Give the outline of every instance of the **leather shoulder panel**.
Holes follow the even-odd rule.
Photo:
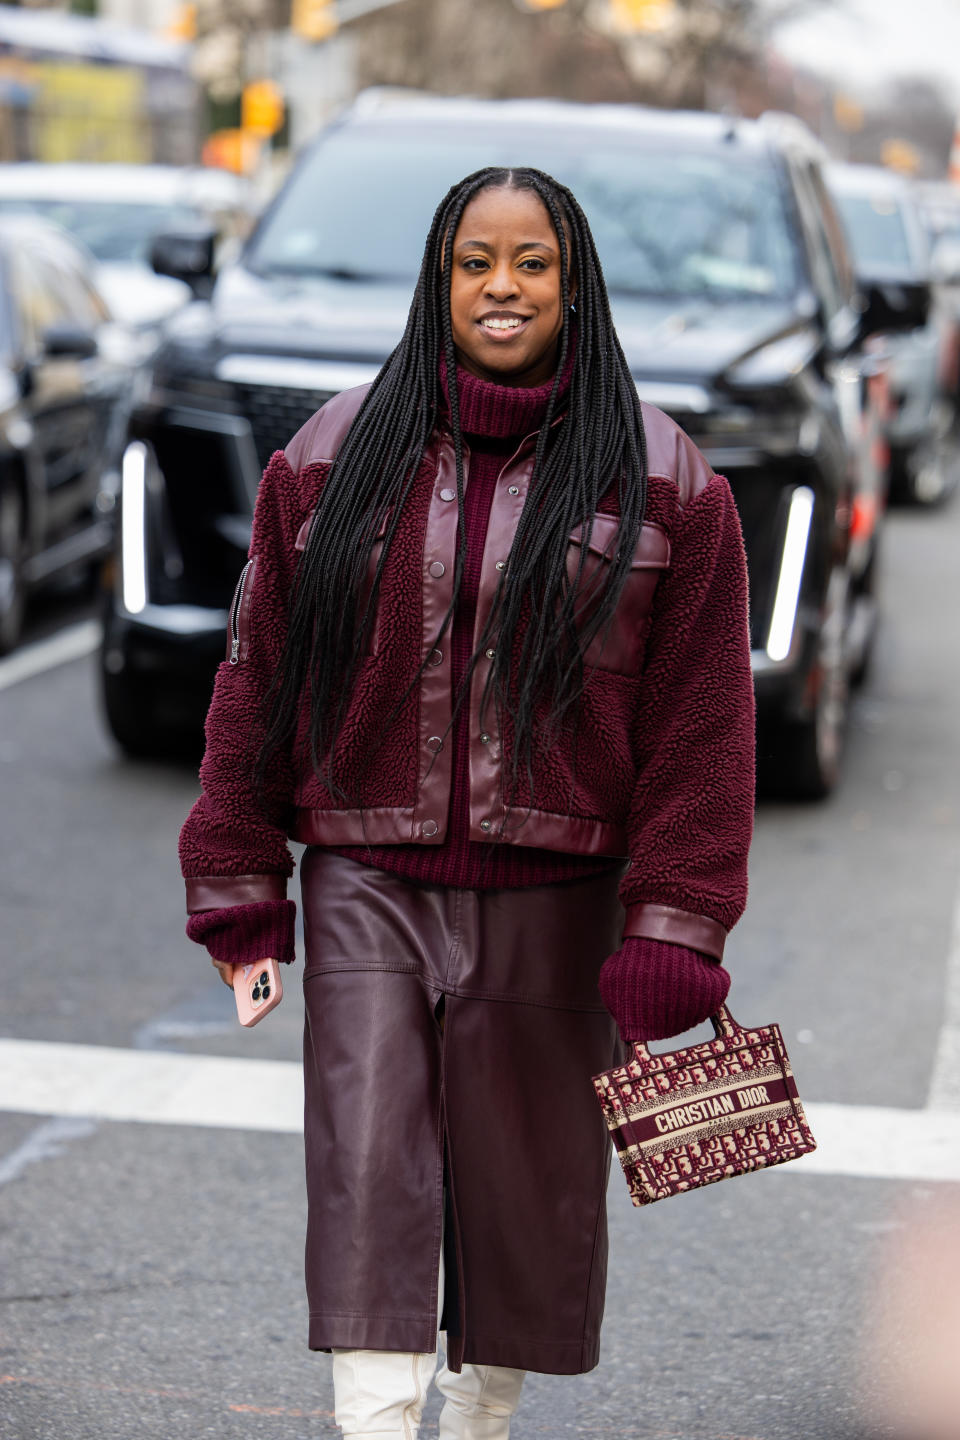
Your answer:
[[[669,480],[677,484],[679,505],[683,508],[706,488],[714,473],[705,458],[679,426],[664,413],[655,407],[642,401],[642,413],[647,444],[648,474]]]
[[[340,392],[330,399],[305,423],[288,444],[284,453],[292,470],[297,473],[309,464],[333,459],[370,389],[370,383]]]

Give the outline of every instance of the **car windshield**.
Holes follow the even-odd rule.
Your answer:
[[[872,264],[910,265],[913,259],[904,217],[899,205],[895,199],[883,196],[840,194],[836,198],[849,239],[854,259],[858,266],[868,266]]]
[[[158,233],[195,222],[198,213],[186,206],[131,202],[0,196],[0,211],[38,215],[58,225],[82,242],[99,262],[148,261],[151,242]]]
[[[729,298],[790,296],[799,288],[798,262],[776,171],[765,157],[728,157],[718,150],[652,149],[599,135],[579,136],[575,145],[550,137],[456,140],[418,132],[388,135],[340,131],[310,153],[255,234],[244,258],[259,273],[319,274],[354,280],[411,279],[417,274],[429,222],[440,196],[461,177],[486,165],[533,164],[553,174],[571,188],[588,216],[611,292]]]

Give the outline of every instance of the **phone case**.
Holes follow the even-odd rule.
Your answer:
[[[243,1026],[250,1027],[256,1024],[280,1002],[283,994],[279,963],[274,959],[267,959],[260,962],[234,966],[232,978],[238,1017]]]

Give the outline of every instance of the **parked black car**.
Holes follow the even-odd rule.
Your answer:
[[[103,657],[107,716],[117,739],[132,752],[159,747],[185,728],[195,734],[223,648],[226,610],[243,559],[260,468],[330,394],[371,378],[400,335],[432,208],[449,183],[484,164],[536,164],[569,184],[588,213],[602,257],[620,335],[642,396],[669,412],[731,481],[743,521],[750,562],[754,670],[763,723],[762,761],[769,780],[798,794],[824,794],[837,778],[848,680],[863,661],[873,621],[872,564],[886,481],[874,412],[879,366],[862,341],[872,328],[862,312],[839,222],[822,183],[820,147],[805,128],[787,116],[748,122],[710,115],[562,103],[455,100],[374,92],[363,97],[308,150],[249,240],[238,263],[219,275],[210,299],[181,311],[156,357],[152,390],[134,416],[125,468],[123,545],[117,590],[108,612]],[[156,242],[156,268],[209,284],[197,235],[167,236]]]
[[[62,232],[42,221],[26,217],[0,216],[0,627],[0,654],[13,648],[20,636],[28,594],[67,572],[92,565],[109,550],[113,531],[106,509],[113,503],[106,472],[118,465],[124,438],[123,396],[129,391],[129,350],[92,281],[89,257]]]
[[[960,419],[958,415],[958,344],[960,333],[955,305],[935,286],[930,241],[922,217],[918,192],[908,180],[885,168],[863,165],[831,164],[825,174],[846,229],[858,283],[868,297],[875,324],[888,334],[889,368],[889,405],[884,428],[891,450],[891,496],[919,504],[941,504],[956,488],[960,463]]]

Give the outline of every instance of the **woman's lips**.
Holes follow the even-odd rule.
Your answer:
[[[476,323],[485,336],[499,343],[512,339],[525,329],[531,317],[507,316],[492,316],[482,318]]]

